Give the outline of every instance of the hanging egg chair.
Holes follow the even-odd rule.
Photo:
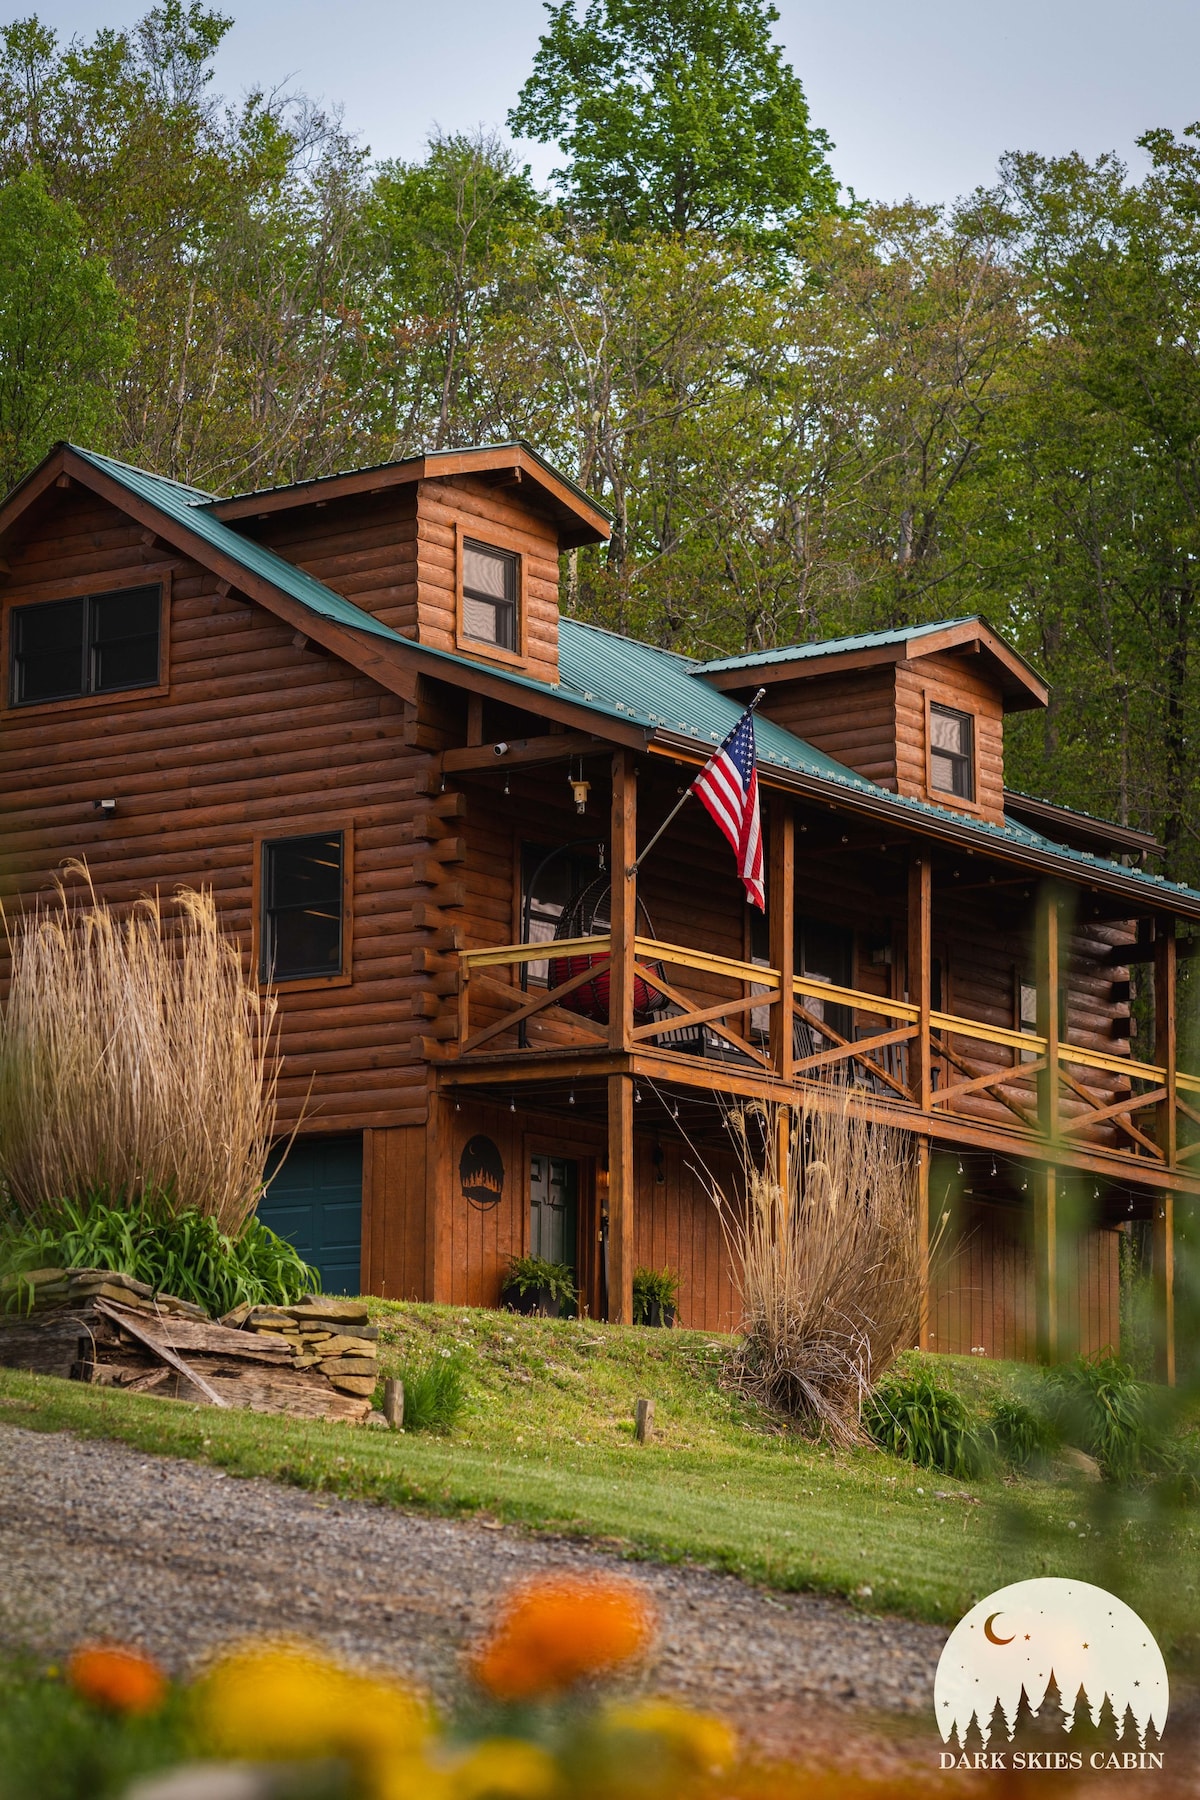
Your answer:
[[[566,1010],[603,1024],[609,1021],[610,973],[606,956],[586,951],[550,958],[548,972],[549,987],[554,988],[595,967],[598,973],[557,1002]],[[581,889],[564,909],[556,925],[555,940],[567,940],[609,934],[611,923],[611,881],[603,873]],[[668,1007],[668,998],[641,975],[634,978],[633,1007],[635,1024],[646,1024]],[[653,937],[653,927],[640,895],[637,901],[638,935]],[[653,964],[652,970],[665,978],[661,965]]]

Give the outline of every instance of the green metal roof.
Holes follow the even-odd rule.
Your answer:
[[[684,737],[707,751],[717,747],[744,710],[738,702],[703,679],[720,664],[703,663],[565,616],[560,623],[558,685],[549,684],[489,663],[487,674],[513,688],[515,702],[526,694],[532,711],[539,696],[566,699],[593,714]],[[286,560],[221,522],[207,508],[213,496],[72,445],[73,452],[228,557],[322,617],[406,647],[454,671],[480,670],[477,660],[412,642]],[[887,791],[761,715],[756,720],[756,744],[762,766],[821,780],[830,790],[858,793],[914,819],[947,824],[945,809]],[[1083,869],[1109,870],[1165,897],[1173,891],[1200,902],[1200,891],[1056,842],[1010,819],[1002,827],[979,819],[953,819],[957,834],[963,839],[1047,851]],[[943,629],[949,621],[904,632],[876,634],[819,645],[794,647],[797,654],[827,653],[838,647],[897,641]]]
[[[753,652],[740,656],[706,661],[696,666],[704,674],[714,674],[801,661],[818,659],[837,654],[901,644],[935,634],[960,625],[980,624],[990,631],[995,630],[982,615],[974,614],[908,627],[809,643],[788,645],[772,650]],[[1037,673],[1022,655],[1004,639],[1006,649],[1038,680]]]

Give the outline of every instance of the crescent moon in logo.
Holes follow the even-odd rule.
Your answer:
[[[994,1620],[1002,1615],[993,1612],[987,1619],[984,1626],[985,1637],[993,1644],[999,1646],[1005,1645],[1013,1641],[1013,1637],[1003,1638],[996,1636],[992,1628]]]

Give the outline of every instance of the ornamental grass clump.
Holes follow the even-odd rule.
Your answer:
[[[170,905],[146,896],[119,913],[96,897],[85,864],[70,863],[64,873],[84,884],[77,899],[59,879],[52,900],[5,924],[11,968],[9,996],[0,1018],[0,1185],[15,1210],[30,1218],[67,1201],[85,1207],[93,1196],[117,1207],[150,1198],[215,1219],[222,1232],[235,1237],[258,1202],[275,1125],[277,1066],[272,1043],[275,1000],[245,980],[238,946],[222,933],[212,892],[178,888]]]
[[[739,1384],[800,1428],[844,1445],[861,1441],[860,1409],[872,1386],[915,1337],[918,1324],[922,1273],[912,1161],[907,1135],[855,1114],[844,1090],[794,1110],[754,1103],[732,1113],[729,1123],[739,1155],[741,1194],[728,1194],[715,1182],[709,1183],[734,1263],[741,1301],[740,1344],[734,1367]]]
[[[893,1371],[874,1388],[863,1409],[863,1423],[868,1435],[880,1448],[904,1460],[962,1479],[971,1479],[985,1473],[989,1462],[989,1445],[976,1427],[966,1402],[924,1365],[902,1372]]]

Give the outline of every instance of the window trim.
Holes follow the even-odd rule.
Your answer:
[[[281,820],[256,830],[252,839],[251,946],[251,979],[261,991],[267,984],[262,968],[265,884],[264,880],[265,846],[292,839],[340,834],[343,840],[342,895],[342,958],[339,972],[327,975],[271,977],[271,990],[278,995],[351,985],[353,979],[354,877],[354,823],[343,818],[324,817],[315,819]]]
[[[926,796],[929,804],[942,805],[974,813],[981,813],[983,808],[979,799],[979,714],[976,709],[962,704],[954,704],[940,693],[934,692],[927,688],[924,693],[925,739],[925,780]],[[970,721],[971,733],[970,767],[972,790],[970,797],[955,794],[932,784],[933,749],[932,740],[932,714],[935,707],[943,711],[961,715]],[[962,697],[955,694],[955,701]]]
[[[460,519],[454,524],[455,590],[455,644],[459,652],[484,660],[522,667],[528,662],[527,541],[488,520],[481,519],[477,529],[472,521],[470,530]],[[466,632],[464,616],[464,591],[465,547],[466,541],[512,555],[516,562],[516,647],[512,649],[476,638]]]
[[[131,571],[123,572],[121,580],[97,587],[94,576],[83,581],[47,583],[48,592],[13,591],[4,595],[2,629],[0,633],[0,663],[4,676],[2,711],[7,714],[36,717],[67,708],[78,710],[133,703],[166,696],[170,691],[171,661],[171,569],[132,572],[136,576],[144,575],[144,579],[130,578]],[[154,586],[160,589],[159,636],[159,676],[156,683],[30,702],[19,702],[14,699],[13,638],[12,618],[16,609],[68,600],[95,600],[132,589]]]

